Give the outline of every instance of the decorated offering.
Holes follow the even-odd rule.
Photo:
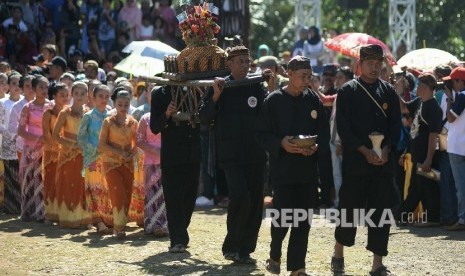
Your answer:
[[[187,46],[176,56],[169,56],[165,57],[165,72],[164,77],[174,80],[180,80],[197,79],[207,77],[225,75],[228,73],[226,65],[227,54],[220,47],[216,46],[217,40],[216,36],[220,33],[220,26],[217,24],[219,11],[217,7],[210,3],[206,2],[201,6],[192,6],[189,1],[180,1],[184,11],[177,16],[183,39]]]

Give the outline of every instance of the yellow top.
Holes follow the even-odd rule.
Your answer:
[[[101,131],[101,138],[107,136],[107,144],[115,148],[126,151],[133,150],[135,147],[135,140],[137,129],[138,124],[136,120],[129,115],[124,124],[119,124],[116,119],[116,115],[113,115],[104,119]],[[106,167],[105,171],[108,171],[112,168],[124,165],[133,170],[133,160],[128,162],[124,161],[123,156],[111,151],[104,150],[102,156],[102,161],[106,163]]]
[[[43,155],[42,166],[45,167],[54,162],[58,162],[58,157],[60,148],[60,144],[56,140],[52,138],[52,133],[54,128],[57,121],[58,115],[54,114],[53,110],[50,109],[45,112],[43,119],[45,120],[49,119],[49,129],[47,130],[44,129],[43,137],[49,139],[44,139],[43,150],[44,154]]]
[[[59,116],[65,116],[64,123],[62,128],[60,136],[65,139],[73,141],[77,143],[77,136],[81,120],[84,113],[75,114],[71,109],[71,107],[67,107],[61,111]],[[74,159],[77,155],[82,154],[82,149],[76,145],[76,147],[71,147],[62,143],[61,147],[58,167],[69,161]]]

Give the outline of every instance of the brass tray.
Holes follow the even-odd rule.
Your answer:
[[[291,139],[288,141],[300,147],[305,148],[309,148],[315,145],[317,140],[318,135],[313,136],[305,135],[297,135],[299,136],[295,136]]]

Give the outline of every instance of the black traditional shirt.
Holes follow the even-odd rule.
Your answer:
[[[257,142],[270,154],[270,169],[271,181],[273,185],[286,185],[312,182],[318,178],[317,164],[318,162],[318,154],[316,153],[311,156],[305,156],[301,154],[295,154],[286,152],[281,146],[282,139],[286,136],[309,135],[318,135],[317,142],[319,146],[318,153],[321,148],[329,147],[329,122],[324,108],[318,96],[309,90],[304,91],[300,96],[293,96],[281,89],[270,94],[264,102],[257,125]]]
[[[206,125],[210,124],[214,121],[219,162],[221,166],[233,165],[256,164],[265,161],[265,153],[255,140],[255,130],[256,120],[267,92],[261,83],[256,83],[247,85],[225,88],[216,104],[212,99],[213,93],[213,88],[210,89],[202,102],[199,110],[199,114],[201,122]],[[228,81],[233,80],[232,76],[228,76],[225,80]]]
[[[172,99],[172,86],[164,86],[152,92],[150,127],[151,130],[154,134],[161,133],[161,152],[160,161],[161,167],[172,166],[194,163],[199,163],[201,158],[200,143],[200,137],[199,133],[200,125],[196,124],[194,127],[188,122],[173,122],[172,117],[167,119],[165,112]],[[179,101],[182,97],[178,97]]]
[[[336,103],[337,110],[336,115],[337,128],[343,147],[343,161],[342,163],[343,173],[359,175],[362,174],[370,174],[379,169],[381,167],[369,164],[366,159],[357,149],[363,145],[370,149],[373,147],[368,135],[374,132],[382,133],[385,136],[381,146],[386,146],[395,149],[400,137],[401,119],[399,100],[393,87],[385,81],[379,80],[372,84],[365,83],[361,78],[357,78],[346,83],[338,92]],[[394,162],[390,157],[389,162],[381,168],[384,172],[392,173]]]

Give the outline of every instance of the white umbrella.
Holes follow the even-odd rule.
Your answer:
[[[152,77],[157,74],[164,72],[164,61],[162,60],[149,57],[142,56],[135,53],[133,53],[118,63],[114,68],[117,70],[133,75],[137,77]]]
[[[159,59],[163,59],[165,55],[176,54],[180,52],[168,45],[162,42],[154,40],[149,40],[145,41],[134,41],[127,45],[121,52],[128,53],[133,53],[138,54],[144,56],[148,56]]]
[[[423,48],[412,51],[408,53],[402,57],[397,61],[397,65],[401,67],[406,66],[423,70],[424,71],[428,71],[433,70],[436,66],[446,64],[453,62],[458,63],[459,61],[455,56],[445,51],[433,48]]]
[[[130,53],[130,55],[117,64],[114,68],[117,70],[131,74],[138,77],[140,76],[151,77],[164,71],[164,59],[165,55],[175,55],[180,52],[166,44],[159,41],[133,41],[124,48],[121,52]]]

